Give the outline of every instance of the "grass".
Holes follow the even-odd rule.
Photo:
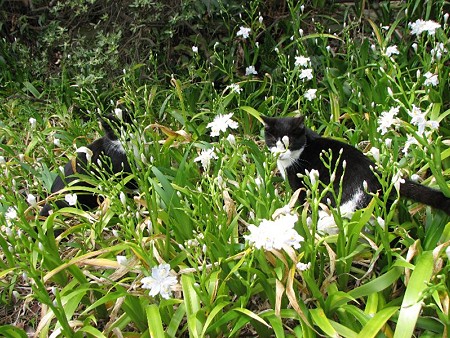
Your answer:
[[[342,22],[329,15],[313,21],[315,10],[288,0],[289,24],[280,32],[258,16],[259,1],[253,1],[238,20],[225,17],[231,34],[217,45],[201,45],[198,52],[191,51],[185,67],[164,82],[148,83],[142,77],[149,69],[158,69],[157,61],[127,67],[122,75],[114,80],[115,88],[105,91],[92,87],[72,86],[67,76],[45,83],[34,81],[15,83],[5,67],[3,71],[1,119],[0,252],[0,292],[4,318],[0,335],[25,337],[28,330],[39,336],[88,336],[199,337],[242,336],[311,337],[315,336],[372,337],[447,337],[450,329],[449,300],[449,260],[450,218],[442,212],[399,199],[391,209],[385,199],[375,196],[368,207],[347,218],[334,209],[332,214],[339,232],[329,236],[317,231],[318,205],[313,181],[308,207],[295,206],[293,193],[277,173],[276,160],[265,147],[258,115],[281,116],[304,114],[308,126],[325,136],[337,138],[368,152],[383,169],[379,178],[385,192],[394,191],[393,178],[400,172],[407,176],[418,175],[423,184],[437,187],[449,196],[449,136],[448,51],[438,58],[430,53],[440,42],[448,50],[448,26],[441,11],[418,11],[419,1],[407,1],[400,9],[372,19],[357,11]],[[139,182],[138,194],[120,196],[126,182],[118,182],[106,177],[89,177],[105,200],[99,210],[83,211],[75,206],[58,210],[45,220],[37,216],[59,167],[74,155],[76,148],[90,143],[101,134],[97,122],[97,110],[104,115],[114,108],[118,101],[132,111],[136,122],[128,131],[126,144],[134,173],[129,176]],[[259,224],[290,203],[300,216],[294,228],[304,239],[299,249],[271,250],[256,249],[244,239],[250,224]],[[162,263],[168,263],[177,280],[168,299],[142,288],[141,279]],[[231,113],[240,126],[211,138],[209,124],[219,114]],[[434,20],[442,25],[434,34],[411,35],[408,24],[419,18]],[[426,121],[440,121],[438,130],[427,126],[423,135],[409,113],[414,104],[424,112]],[[396,122],[384,135],[378,126],[383,113],[399,106]],[[205,168],[196,158],[207,149],[213,149],[217,157]],[[241,25],[252,29],[248,39],[235,36]],[[307,67],[295,66],[296,55],[311,58]],[[425,85],[427,71],[438,76],[439,84]],[[317,89],[316,98],[309,101],[303,94],[309,89]],[[312,68],[313,79],[301,79],[302,70]],[[253,64],[259,74],[245,76],[245,68]],[[386,56],[386,48],[396,44],[399,53]],[[298,262],[311,264],[307,270],[297,269]],[[38,204],[30,203],[29,194],[36,197]],[[128,261],[119,263],[117,256],[125,256]],[[232,89],[231,84],[238,84],[240,93]],[[404,152],[406,141],[414,143]],[[66,190],[80,192],[75,186]]]

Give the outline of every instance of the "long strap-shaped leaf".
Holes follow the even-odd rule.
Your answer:
[[[394,338],[412,337],[413,333],[422,305],[422,294],[431,278],[434,264],[432,251],[424,251],[419,257],[406,289],[405,295],[401,307],[397,326],[394,334]]]

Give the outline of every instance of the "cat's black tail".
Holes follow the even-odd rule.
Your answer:
[[[445,196],[441,191],[434,189],[428,187],[412,181],[406,179],[405,182],[400,185],[400,195],[403,197],[422,203],[443,211],[450,215],[450,198]]]

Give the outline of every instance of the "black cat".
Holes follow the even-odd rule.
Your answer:
[[[304,175],[316,169],[319,173],[319,180],[325,184],[330,184],[330,170],[326,168],[321,159],[321,153],[325,151],[332,153],[331,169],[336,168],[336,176],[332,184],[335,191],[339,191],[340,180],[343,175],[341,206],[346,205],[346,210],[351,209],[355,210],[367,206],[371,199],[370,193],[381,192],[381,185],[373,172],[375,164],[361,152],[355,148],[339,141],[322,137],[304,126],[304,116],[298,117],[275,118],[262,116],[265,126],[265,141],[269,149],[273,152],[279,153],[277,164],[283,178],[287,177],[290,185],[294,191],[304,186],[303,179],[297,175]],[[406,179],[400,185],[400,196],[431,206],[450,214],[450,199],[441,192]],[[332,206],[336,206],[333,196],[330,192],[323,202],[330,201]],[[306,190],[301,190],[299,197],[300,204],[304,202],[306,197]],[[340,162],[336,163],[340,153],[341,151]],[[342,164],[345,160],[345,172]]]
[[[126,176],[132,172],[127,157],[126,153],[118,137],[113,129],[118,129],[131,123],[131,118],[127,112],[122,111],[122,116],[120,120],[115,114],[108,115],[107,118],[100,118],[101,123],[104,130],[105,135],[87,146],[86,152],[77,152],[77,156],[66,164],[64,168],[64,174],[60,173],[53,182],[51,189],[51,194],[61,190],[72,182],[81,178],[75,174],[92,175],[96,176],[100,171],[112,175],[122,173]],[[77,195],[77,200],[83,209],[91,209],[97,207],[99,202],[97,194],[77,194]],[[48,202],[40,211],[40,216],[48,216],[52,206]],[[57,200],[53,204],[61,208],[69,205],[65,200]],[[130,189],[136,189],[137,185],[134,180],[130,180],[125,186]],[[74,185],[84,187],[93,187],[88,182],[80,181]],[[98,164],[100,160],[102,162],[101,169]]]

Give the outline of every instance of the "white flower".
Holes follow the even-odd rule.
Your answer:
[[[425,20],[419,19],[413,23],[409,23],[408,26],[409,26],[411,30],[410,34],[413,35],[419,35],[423,33],[423,32],[427,32],[428,34],[433,35],[435,34],[436,29],[440,28],[441,26],[440,24],[431,20],[423,21]]]
[[[304,271],[308,270],[311,266],[311,262],[306,263],[298,262],[296,266],[299,271]]]
[[[60,147],[61,145],[60,139],[56,138],[54,138],[53,143],[55,146]]]
[[[250,67],[246,67],[245,75],[247,76],[250,75],[256,75],[258,74],[254,66],[248,66]]]
[[[7,210],[6,214],[5,212],[5,218],[8,220],[12,220],[17,218],[17,209],[14,207],[10,207]]]
[[[148,277],[144,277],[141,281],[143,289],[150,289],[149,296],[155,296],[159,294],[166,299],[170,298],[171,294],[171,288],[177,284],[177,277],[171,273],[169,264],[161,264],[152,268],[152,275]]]
[[[414,136],[410,135],[408,135],[407,140],[405,143],[404,147],[402,151],[406,156],[408,153],[409,147],[414,144],[415,145],[419,145],[419,143]]]
[[[376,162],[379,162],[380,160],[380,150],[376,147],[372,147],[368,152],[368,154],[372,156]]]
[[[114,112],[114,114],[119,120],[123,120],[123,113],[122,109],[118,108],[115,108],[113,112]]]
[[[207,128],[210,128],[211,130],[210,136],[212,137],[219,136],[220,132],[224,132],[229,128],[233,129],[237,129],[239,125],[236,121],[232,120],[233,113],[229,113],[224,115],[220,114],[216,116],[212,122],[208,123]]]
[[[240,84],[232,84],[227,87],[232,91],[230,92],[240,94],[242,92],[242,88],[238,85]]]
[[[416,183],[420,182],[421,178],[418,174],[414,174],[412,175],[411,175],[410,179],[412,180],[410,181],[416,182],[418,182]]]
[[[385,54],[389,57],[393,55],[393,54],[397,54],[398,56],[399,52],[399,51],[396,45],[391,46],[387,47]]]
[[[236,145],[236,140],[234,135],[230,134],[229,134],[226,139],[227,139],[227,140],[232,146]]]
[[[309,89],[305,92],[304,97],[309,101],[315,100],[316,96],[317,89]]]
[[[312,171],[307,171],[306,169],[306,172],[309,177],[310,182],[313,186],[318,182],[319,176],[319,171],[315,169],[310,170]]]
[[[30,116],[29,121],[30,125],[33,130],[36,126],[36,122],[37,122],[35,118],[31,117]]]
[[[116,258],[118,264],[123,266],[127,266],[128,264],[128,258],[127,260],[126,256],[121,255],[117,255]]]
[[[408,111],[408,114],[412,117],[411,122],[411,124],[418,126],[418,132],[421,136],[423,134],[425,129],[426,123],[427,122],[425,118],[426,114],[426,113],[421,111],[420,108],[413,105],[411,110]]]
[[[297,66],[307,67],[310,63],[310,58],[308,57],[300,56],[296,56],[294,65]]]
[[[65,197],[65,201],[70,205],[68,206],[72,206],[76,205],[77,201],[77,197],[76,193],[72,193],[74,194],[66,194]]]
[[[383,229],[385,229],[385,220],[381,217],[377,217],[376,222],[377,220],[378,225]]]
[[[6,162],[6,160],[4,156],[0,156],[0,164],[5,164]]]
[[[413,43],[411,46],[413,49],[415,53],[417,53],[418,47],[417,43]]]
[[[405,179],[402,178],[402,173],[399,171],[393,176],[392,181],[392,182],[394,186],[398,193],[399,191],[400,193],[400,185],[404,183],[405,183]]]
[[[439,128],[439,121],[431,120],[430,121],[426,121],[426,127],[427,127],[432,130],[435,130]]]
[[[446,254],[448,258],[449,261],[450,259],[450,245],[448,246],[447,247],[445,251]]]
[[[202,166],[206,171],[209,167],[210,163],[212,159],[218,159],[218,158],[214,151],[214,146],[213,148],[207,149],[202,150],[201,154],[193,160],[196,162],[200,161],[202,165]]]
[[[123,206],[125,207],[127,203],[127,201],[125,193],[122,190],[119,195],[119,198]]]
[[[312,73],[312,69],[308,68],[306,69],[302,69],[302,70],[299,75],[300,79],[305,80],[303,79],[311,80],[313,77]]]
[[[198,47],[196,46],[192,46],[192,49],[193,53],[198,53]]]
[[[317,231],[322,234],[327,234],[331,235],[338,234],[339,230],[334,219],[334,217],[331,213],[331,215],[326,212],[322,210],[319,211],[319,216],[317,224]]]
[[[78,153],[84,153],[86,157],[87,162],[90,163],[92,158],[93,154],[92,150],[87,147],[83,146],[76,149],[77,154]]]
[[[243,39],[247,39],[248,38],[251,31],[251,29],[246,27],[240,26],[240,28],[236,35],[239,37],[240,36],[242,36]]]
[[[433,74],[430,72],[428,72],[424,74],[424,77],[427,79],[424,81],[424,85],[427,86],[437,86],[439,83],[438,75],[437,74]]]
[[[254,225],[249,225],[250,234],[243,237],[250,242],[257,249],[271,250],[273,249],[280,250],[286,247],[292,247],[298,249],[303,239],[294,228],[294,226],[298,219],[298,215],[281,215],[275,221],[263,219],[258,227]]]
[[[381,132],[382,135],[386,134],[391,128],[399,123],[399,119],[396,117],[399,111],[399,107],[394,107],[389,110],[390,111],[385,111],[381,113],[381,117],[378,120],[379,127],[376,129]]]
[[[30,194],[28,194],[27,197],[27,201],[31,206],[35,206],[37,202],[36,201],[36,197],[34,195]]]

